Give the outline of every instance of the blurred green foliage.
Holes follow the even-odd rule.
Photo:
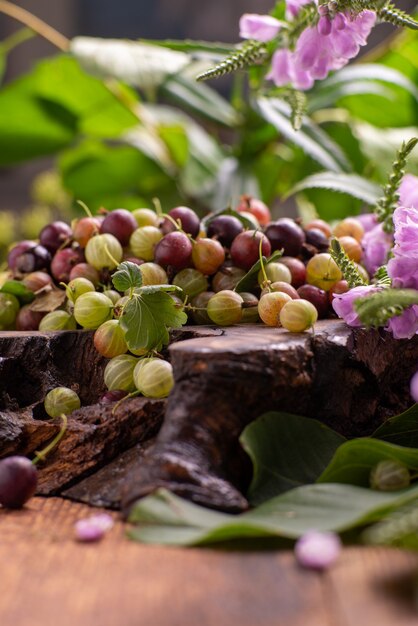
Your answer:
[[[55,194],[45,199],[34,196],[34,204],[66,215],[80,198],[92,209],[149,206],[157,196],[166,209],[178,204],[188,204],[203,213],[235,204],[243,192],[258,196],[280,212],[280,200],[297,190],[297,204],[331,221],[360,211],[365,202],[373,203],[373,192],[378,198],[378,188],[356,184],[353,198],[349,184],[340,185],[343,173],[381,185],[399,142],[418,133],[418,39],[410,32],[401,34],[374,53],[373,62],[356,62],[317,84],[308,94],[308,112],[299,131],[292,129],[289,104],[237,74],[229,100],[206,84],[196,83],[194,77],[228,52],[229,47],[198,42],[119,42],[78,38],[73,41],[70,54],[61,54],[39,62],[31,72],[0,88],[0,165],[9,166],[47,155],[56,157]],[[16,233],[8,216],[0,215],[4,240],[12,233],[27,236],[21,223]],[[319,185],[313,174],[328,172]],[[411,158],[411,170],[417,171],[417,156]]]

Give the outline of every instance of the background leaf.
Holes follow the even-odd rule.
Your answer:
[[[184,110],[188,110],[199,116],[225,126],[230,127],[236,126],[240,121],[240,117],[235,109],[221,96],[214,90],[203,83],[198,83],[194,80],[189,78],[183,74],[177,74],[170,77],[161,87],[161,93],[168,100],[173,102]]]
[[[71,41],[71,52],[78,60],[86,71],[99,78],[114,78],[127,84],[144,90],[155,89],[164,82],[167,77],[177,73],[190,63],[190,58],[186,53],[146,43],[124,40],[92,38],[86,37],[77,37]]]
[[[322,172],[312,175],[297,183],[288,193],[289,196],[307,189],[320,188],[335,192],[347,194],[355,197],[370,205],[374,205],[382,194],[382,188],[378,185],[366,179],[355,174],[351,174],[328,172]]]
[[[41,98],[37,95],[35,77],[30,74],[9,84],[0,91],[0,166],[18,163],[36,157],[52,154],[69,145],[77,135],[77,117],[61,105]]]
[[[344,442],[345,438],[318,421],[313,419],[285,413],[271,412],[262,416],[245,428],[240,438],[241,444],[250,457],[253,465],[253,478],[247,496],[252,505],[257,505],[283,492],[301,485],[315,482],[327,466],[339,446]]]
[[[293,128],[290,121],[290,106],[283,101],[276,98],[259,97],[254,104],[255,109],[265,120],[271,124],[290,141],[303,149],[305,153],[315,160],[323,167],[334,172],[349,171],[351,168],[344,154],[339,146],[319,127],[305,117],[301,129],[296,132]]]

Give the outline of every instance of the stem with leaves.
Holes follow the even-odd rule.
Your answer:
[[[267,57],[267,50],[264,43],[252,40],[250,40],[241,46],[231,55],[214,67],[198,75],[196,80],[203,81],[220,77],[240,69],[246,68],[254,64],[261,63],[265,61]]]
[[[350,288],[361,286],[365,286],[367,284],[360,273],[353,261],[349,259],[349,258],[343,249],[338,239],[334,238],[331,241],[330,250],[330,254],[342,273]]]
[[[359,299],[355,303],[355,308],[359,318],[366,327],[383,327],[392,318],[400,315],[408,308],[413,305],[418,305],[418,291],[410,289],[403,290],[386,288],[381,291]]]
[[[408,157],[418,142],[418,138],[411,138],[408,142],[404,142],[397,154],[397,158],[392,165],[392,170],[387,183],[384,189],[384,195],[378,202],[375,208],[375,213],[379,222],[383,223],[383,228],[385,232],[390,233],[394,232],[393,214],[398,205],[399,197],[398,189],[403,177],[405,173],[405,168]]]

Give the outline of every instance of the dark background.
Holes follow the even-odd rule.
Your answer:
[[[17,0],[17,4],[34,13],[68,37],[79,35],[137,38],[189,38],[235,42],[239,42],[238,23],[240,15],[245,12],[267,13],[273,5],[274,0]],[[33,163],[0,171],[0,210],[23,207],[28,201],[28,183],[37,172],[47,168],[51,161],[43,159]],[[10,56],[6,77],[7,81],[27,70],[40,57],[56,53],[56,48],[38,37],[18,47]],[[0,14],[0,40],[21,27],[16,21]],[[385,24],[374,30],[369,40],[372,47],[394,29]],[[411,11],[417,2],[410,0],[402,0],[396,4]]]

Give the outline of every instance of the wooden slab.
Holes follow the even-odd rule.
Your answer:
[[[0,509],[0,556],[3,590],[0,596],[0,623],[5,626],[160,626],[303,626],[415,626],[418,621],[415,599],[418,556],[387,549],[347,548],[333,569],[323,575],[298,568],[291,551],[264,550],[259,547],[243,552],[206,549],[178,549],[136,544],[125,539],[125,526],[119,521],[101,543],[92,545],[78,544],[73,539],[73,522],[92,513],[89,507],[56,498],[34,498],[23,511],[9,512]]]
[[[96,404],[103,389],[103,371],[106,361],[93,349],[92,332],[70,331],[51,333],[0,333],[0,457],[17,453],[29,456],[46,445],[59,430],[59,421],[48,420],[43,407],[43,398],[48,390],[59,385],[71,386],[80,394],[83,408],[70,416],[67,434],[40,471],[39,493],[57,494],[116,461],[109,470],[68,492],[69,496],[100,505],[116,506],[121,497],[121,477],[126,469],[127,479],[123,494],[124,509],[126,513],[135,501],[159,487],[164,487],[206,506],[232,511],[244,510],[248,505],[244,495],[252,473],[249,461],[239,445],[239,436],[245,426],[265,411],[280,410],[320,419],[344,435],[355,436],[368,434],[387,417],[405,409],[410,402],[408,382],[418,363],[418,336],[409,341],[396,341],[388,334],[349,328],[340,320],[324,320],[315,325],[315,333],[294,334],[261,325],[244,325],[227,328],[205,327],[185,327],[172,333],[170,351],[175,377],[175,387],[169,399],[163,427],[154,445],[145,452],[140,463],[135,453],[118,458],[124,452],[156,435],[163,417],[164,402],[135,399],[122,404],[117,410]]]

